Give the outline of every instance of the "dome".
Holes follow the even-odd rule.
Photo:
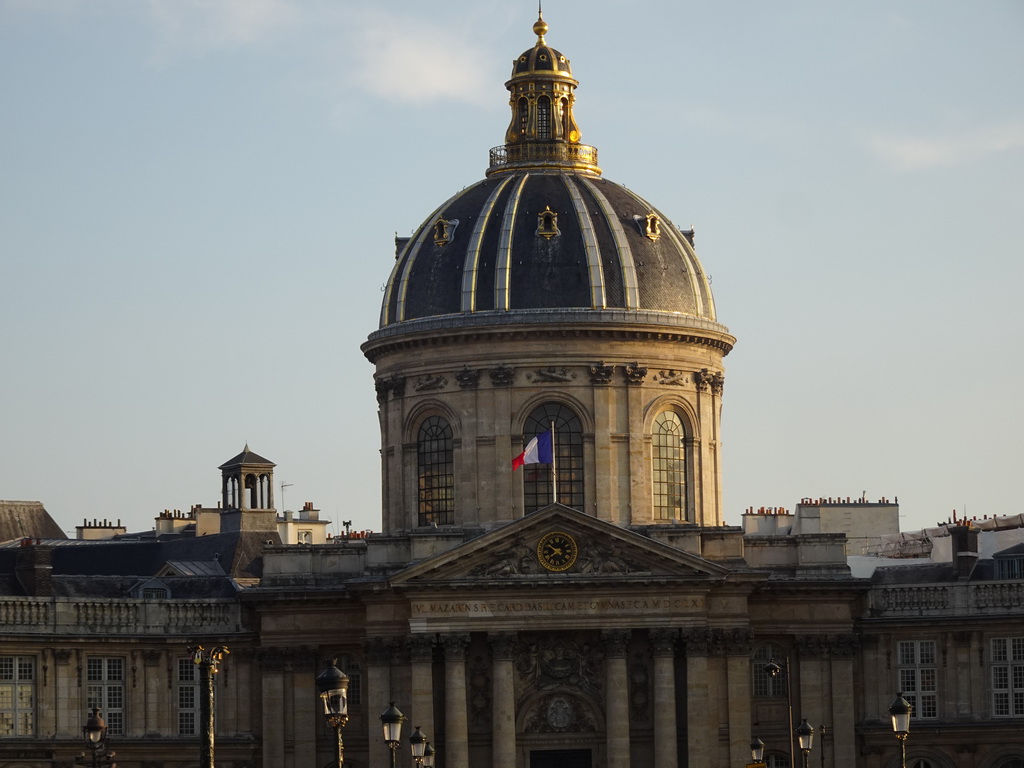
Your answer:
[[[548,26],[542,19],[538,19],[533,28],[538,37],[536,44],[518,57],[513,63],[512,80],[523,77],[530,77],[540,74],[552,75],[556,73],[563,76],[571,77],[571,69],[569,60],[560,52],[548,46],[544,39],[544,35],[548,30]]]
[[[675,313],[711,321],[717,319],[709,284],[691,244],[692,232],[681,232],[639,196],[614,182],[586,174],[541,170],[492,176],[464,189],[429,217],[402,249],[386,291],[380,327],[432,317],[451,315],[479,315],[537,310],[618,310]]]
[[[693,230],[682,231],[642,197],[602,177],[595,148],[580,143],[580,130],[573,114],[576,83],[567,58],[544,41],[547,25],[541,18],[534,26],[537,42],[513,62],[512,78],[506,83],[512,115],[503,145],[492,149],[486,177],[455,194],[427,217],[410,238],[396,239],[396,262],[386,286],[378,331],[370,336],[369,347],[384,338],[438,327],[563,323],[640,324],[697,330],[709,342],[728,352],[735,340],[718,324],[710,284],[693,247]]]

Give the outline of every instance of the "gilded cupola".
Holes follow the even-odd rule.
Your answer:
[[[532,29],[537,36],[535,44],[513,61],[512,75],[505,85],[510,94],[511,119],[505,137],[505,145],[492,149],[488,175],[533,167],[569,168],[600,175],[596,149],[580,143],[581,132],[573,114],[574,92],[579,83],[573,78],[569,58],[546,43],[545,36],[549,26],[540,16]]]

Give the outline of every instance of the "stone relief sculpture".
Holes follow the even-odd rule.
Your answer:
[[[596,661],[596,649],[586,642],[579,642],[559,637],[543,637],[527,644],[520,651],[516,660],[516,668],[523,680],[538,689],[542,689],[566,686],[597,694],[601,688]]]
[[[561,383],[566,383],[575,378],[575,375],[570,373],[567,368],[556,369],[552,367],[545,369],[539,369],[531,373],[527,374],[527,379],[532,382]]]
[[[414,384],[414,390],[418,392],[431,391],[442,389],[446,387],[448,383],[448,379],[442,375],[434,376],[421,376]]]

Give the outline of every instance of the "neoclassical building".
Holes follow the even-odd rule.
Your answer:
[[[768,768],[797,764],[791,728],[806,718],[818,734],[808,759],[824,768],[899,768],[901,754],[886,712],[898,691],[915,707],[907,752],[910,768],[1024,768],[1024,545],[980,547],[978,528],[963,522],[934,533],[921,557],[849,564],[846,533],[856,532],[856,552],[868,551],[873,527],[899,523],[896,504],[805,499],[794,516],[777,509],[742,515],[742,525],[727,525],[721,492],[720,431],[725,359],[736,340],[720,322],[692,237],[637,194],[603,178],[595,148],[584,144],[574,112],[577,83],[566,57],[547,43],[547,25],[538,18],[533,45],[513,61],[505,143],[491,150],[486,175],[434,208],[411,238],[399,238],[377,328],[361,348],[373,367],[380,419],[383,502],[380,532],[321,539],[324,525],[310,503],[298,514],[275,510],[272,463],[247,448],[221,466],[221,503],[159,516],[155,532],[128,535],[117,525],[82,526],[79,541],[57,541],[40,505],[2,503],[0,572],[0,768],[71,768],[89,707],[102,708],[122,768],[193,768],[198,765],[196,678],[186,648],[196,643],[229,646],[217,689],[217,765],[221,768],[331,768],[336,741],[321,715],[314,682],[321,659],[334,657],[349,677],[345,768],[384,768],[391,763],[378,718],[393,701],[432,743],[442,768],[733,768],[749,763],[752,738],[765,742]],[[513,458],[542,433],[552,435],[552,460],[513,469]]]

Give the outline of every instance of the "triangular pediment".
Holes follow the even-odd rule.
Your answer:
[[[555,504],[467,542],[453,549],[412,566],[394,575],[391,580],[393,586],[424,586],[458,584],[534,583],[539,584],[647,581],[651,579],[721,580],[730,572],[727,568],[695,555],[567,507]]]

